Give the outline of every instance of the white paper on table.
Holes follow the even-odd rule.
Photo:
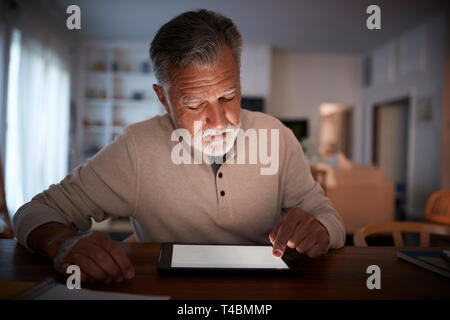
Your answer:
[[[165,296],[144,295],[115,292],[98,291],[87,289],[68,289],[67,286],[59,284],[55,284],[50,286],[49,286],[47,290],[41,291],[30,299],[37,300],[167,300],[171,297]]]

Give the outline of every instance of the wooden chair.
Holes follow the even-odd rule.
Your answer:
[[[326,170],[317,168],[311,167],[311,172],[314,179],[315,180],[319,183],[323,190],[325,195],[326,195],[326,177],[327,173]]]
[[[439,190],[431,195],[427,202],[425,212],[425,217],[427,221],[445,224],[450,226],[450,190]]]
[[[420,247],[430,247],[430,234],[433,234],[445,236],[450,236],[450,227],[443,225],[427,223],[411,222],[389,222],[387,223],[372,224],[363,227],[354,234],[354,246],[367,247],[366,237],[373,235],[391,233],[393,236],[395,247],[403,247],[404,245],[402,233],[420,233]]]
[[[125,243],[134,243],[138,240],[136,240],[136,236],[135,233],[132,234],[122,241]]]
[[[7,207],[6,202],[5,190],[4,185],[3,168],[1,162],[0,163],[0,239],[3,239],[14,238],[14,234]],[[4,229],[3,230],[5,224],[6,228]]]

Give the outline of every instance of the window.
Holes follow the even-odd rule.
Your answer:
[[[10,48],[10,59],[8,73],[7,111],[6,154],[5,174],[6,194],[7,202],[10,213],[15,213],[18,208],[34,196],[62,178],[67,174],[68,166],[69,114],[69,90],[70,84],[67,60],[59,51],[40,38],[21,33],[18,29],[13,29]]]

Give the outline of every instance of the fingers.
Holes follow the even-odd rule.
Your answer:
[[[325,250],[319,245],[314,245],[310,250],[306,252],[306,255],[311,258],[315,258],[320,256],[325,253]]]
[[[112,279],[98,266],[96,262],[95,262],[87,256],[76,252],[71,254],[70,259],[73,263],[79,266],[82,271],[82,273],[86,274],[86,281],[90,277],[96,280],[101,281],[105,283],[110,283]]]
[[[274,243],[276,238],[279,231],[279,229],[281,225],[281,223],[279,223],[272,231],[269,235],[269,239],[273,246]]]
[[[74,248],[70,253],[66,261],[70,261],[74,264],[79,266],[82,272],[86,275],[85,280],[82,275],[82,281],[89,281],[91,277],[93,280],[97,280],[105,283],[109,283],[113,280],[116,282],[122,282],[124,279],[119,268],[108,253],[102,248],[91,242],[87,242],[81,246],[75,246]]]
[[[293,208],[282,222],[274,228],[272,232],[269,234],[269,238],[273,246],[273,255],[276,257],[281,257],[284,253],[286,247],[295,248],[299,252],[313,258],[323,254],[327,251],[329,242],[329,235],[327,231],[315,216],[306,212],[299,208]]]
[[[273,255],[278,258],[279,258],[283,255],[287,245],[288,240],[294,235],[294,232],[296,228],[296,222],[292,222],[286,219],[283,223],[279,226],[277,235],[274,242],[273,243]]]
[[[58,261],[55,261],[54,268],[55,266],[56,271],[62,275],[67,276],[67,269],[70,265],[75,264],[80,267],[81,273],[81,281],[84,282],[93,282],[97,280],[101,281],[101,279],[96,279],[85,272],[81,268],[75,261],[76,261],[81,264],[83,264],[84,268],[90,269],[88,268],[90,267],[86,265],[87,262],[85,263],[79,260],[84,260],[84,259],[77,256],[77,255],[81,255],[77,253],[70,253],[70,254],[66,256],[62,262]],[[95,273],[95,270],[94,272],[90,272],[91,274]]]
[[[108,284],[112,281],[121,282],[125,279],[130,279],[134,277],[134,269],[129,259],[121,246],[102,233],[95,232],[88,235],[85,234],[76,238],[74,245],[72,239],[67,239],[61,247],[58,254],[54,259],[55,269],[61,274],[66,275],[67,266],[74,264],[79,266],[81,270],[81,281],[93,281],[97,280]]]
[[[316,244],[316,240],[315,237],[310,234],[296,247],[296,250],[301,253],[305,253],[312,249],[315,244]]]
[[[312,232],[306,237],[296,246],[296,250],[301,253],[305,254],[311,258],[315,258],[323,254],[327,251],[329,242],[329,237],[327,233],[321,225],[317,225],[316,230]]]
[[[81,282],[90,282],[90,283],[95,281],[96,280],[87,274],[83,272],[81,272]]]
[[[311,214],[311,218],[307,218],[302,220],[300,224],[297,226],[293,236],[292,237],[288,242],[288,246],[291,248],[295,248],[299,246],[300,243],[306,239],[308,235],[314,232],[315,232],[315,219]]]
[[[105,250],[110,256],[113,262],[118,268],[118,272],[120,272],[122,277],[126,279],[130,279],[134,277],[135,273],[134,268],[131,262],[122,247],[118,244],[105,235],[101,233],[97,233],[93,238],[94,242]]]
[[[280,225],[277,235],[273,244],[273,255],[276,257],[280,257],[283,255],[289,240],[290,240],[295,233],[297,226],[304,218],[308,214],[299,207],[296,207],[289,211],[284,220]]]
[[[121,271],[119,267],[107,251],[103,248],[94,243],[90,243],[87,245],[87,249],[86,253],[89,257],[91,259],[112,279],[117,282],[122,282],[124,279]]]

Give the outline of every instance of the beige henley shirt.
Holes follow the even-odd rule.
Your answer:
[[[14,227],[18,240],[27,247],[27,236],[37,227],[48,222],[61,222],[78,231],[88,231],[92,225],[91,219],[101,221],[111,216],[120,217],[129,217],[138,241],[231,244],[270,244],[268,234],[290,209],[297,206],[314,215],[326,228],[330,237],[329,249],[343,247],[345,240],[345,230],[342,220],[311,175],[310,169],[300,145],[293,133],[278,120],[266,114],[240,110],[241,129],[279,129],[279,168],[277,174],[263,176],[260,169],[269,166],[258,159],[256,164],[237,164],[236,157],[238,150],[220,167],[215,177],[210,164],[174,164],[171,159],[172,148],[179,142],[170,140],[174,127],[168,115],[159,116],[131,125],[117,138],[86,163],[78,167],[58,184],[52,185],[20,208],[14,216]]]

